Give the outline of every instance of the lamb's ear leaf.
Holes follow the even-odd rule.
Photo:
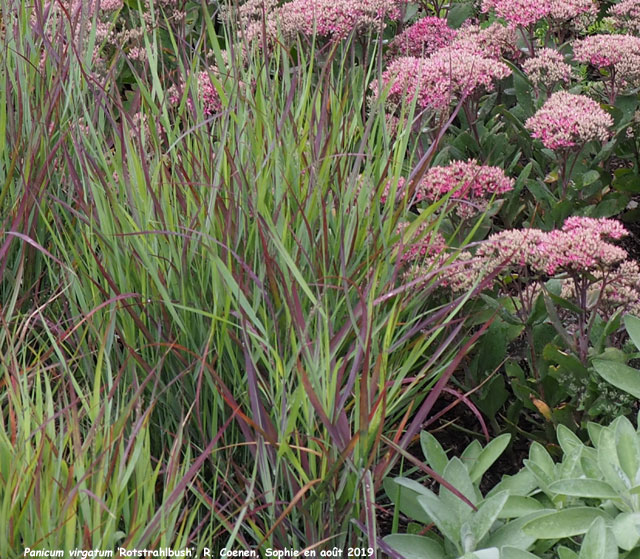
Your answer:
[[[383,541],[406,559],[446,559],[446,555],[442,546],[440,543],[431,538],[417,535],[407,534],[394,534],[383,537]]]
[[[472,482],[477,483],[489,468],[502,454],[508,445],[511,439],[511,435],[506,433],[495,438],[482,450],[470,471],[470,475]]]
[[[606,527],[605,522],[603,518],[596,518],[590,526],[583,540],[579,554],[579,559],[618,559],[619,557],[617,545],[610,529]]]
[[[600,509],[593,507],[574,507],[549,513],[538,517],[526,523],[522,528],[524,533],[535,537],[539,539],[558,539],[575,536],[583,534],[588,530],[590,525],[598,518],[607,518],[606,513]]]

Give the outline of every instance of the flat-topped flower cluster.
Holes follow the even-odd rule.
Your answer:
[[[466,98],[479,90],[490,91],[494,88],[494,82],[509,75],[511,71],[507,65],[494,59],[485,57],[473,51],[451,47],[446,47],[438,50],[427,58],[411,57],[401,57],[392,61],[382,75],[382,83],[378,84],[377,79],[370,86],[375,96],[379,88],[387,93],[387,102],[392,106],[399,105],[403,102],[411,102],[416,98],[418,107],[423,109],[442,110],[449,106],[452,102]]]
[[[526,121],[525,125],[531,132],[532,137],[540,139],[546,148],[553,150],[580,147],[591,140],[598,140],[604,143],[610,136],[610,129],[613,125],[613,118],[600,107],[598,103],[589,97],[570,93],[566,91],[558,91],[552,95],[536,113]]]
[[[537,51],[535,56],[524,61],[523,66],[523,70],[531,82],[536,86],[541,86],[550,88],[559,83],[567,84],[571,81],[573,73],[571,66],[564,61],[564,57],[557,51],[551,48],[544,48]]]
[[[637,262],[628,260],[628,253],[623,248],[611,243],[628,235],[628,231],[617,220],[574,216],[565,220],[562,228],[546,232],[535,228],[506,230],[492,235],[483,242],[478,243],[475,253],[464,251],[457,254],[455,260],[447,267],[445,284],[454,291],[468,290],[490,276],[497,278],[507,276],[518,277],[529,282],[521,287],[524,291],[538,292],[542,280],[552,277],[564,280],[563,294],[567,297],[574,296],[576,282],[582,278],[587,281],[592,300],[597,300],[601,310],[623,308],[630,312],[640,311],[640,268]],[[419,229],[415,234],[416,242],[403,244],[402,262],[409,265],[408,275],[412,278],[421,276],[443,264],[451,256],[441,235],[432,232],[427,236],[421,236]]]

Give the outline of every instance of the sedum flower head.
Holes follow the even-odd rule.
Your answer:
[[[597,68],[608,68],[615,71],[616,82],[623,87],[630,84],[634,85],[640,82],[640,37],[624,34],[614,34],[610,35],[600,34],[578,40],[573,43],[574,59],[580,62],[587,63]]]
[[[400,12],[396,0],[292,0],[284,4],[278,9],[273,12],[273,20],[279,29],[287,36],[291,37],[299,33],[307,35],[316,35],[334,40],[341,40],[353,32],[362,32],[371,29],[381,29],[384,25],[385,17],[394,20],[400,18]]]
[[[222,102],[217,90],[212,80],[212,77],[219,77],[220,73],[218,67],[212,66],[207,70],[201,71],[198,75],[197,82],[198,101],[201,105],[204,116],[211,116],[217,114],[222,110]],[[178,88],[174,86],[168,92],[169,102],[174,105],[180,102],[186,84],[183,80]],[[194,109],[192,101],[190,98],[187,102],[190,109]]]
[[[446,47],[437,51],[427,59],[414,57],[402,57],[393,61],[382,75],[382,88],[388,88],[387,101],[392,105],[400,105],[403,101],[410,102],[417,98],[417,105],[424,109],[443,110],[456,100],[463,99],[481,90],[493,90],[494,80],[501,79],[512,73],[506,64],[482,56],[474,52]],[[370,86],[373,91],[377,90],[378,84],[376,80]]]
[[[583,29],[585,28],[596,19],[598,12],[598,5],[592,0],[551,0],[550,4],[549,17],[557,22],[567,22],[574,20],[573,22],[578,28]]]
[[[597,219],[585,217],[573,217],[566,220],[561,230],[550,231],[541,246],[545,259],[544,272],[552,276],[559,270],[580,273],[596,269],[609,268],[627,258],[627,253],[624,249],[607,242],[606,239],[618,239],[628,233],[618,221],[607,219]]]
[[[573,217],[566,220],[562,229],[545,232],[537,229],[517,230],[509,230],[493,235],[487,239],[477,251],[477,255],[486,259],[491,269],[505,263],[517,267],[529,267],[533,272],[551,275],[563,272],[581,273],[610,268],[626,259],[627,255],[625,250],[606,241],[613,239],[618,239],[628,233],[618,221],[603,218],[599,219],[584,217]]]
[[[416,193],[418,199],[436,200],[451,192],[452,199],[456,202],[456,213],[463,218],[468,218],[486,209],[488,199],[512,190],[515,181],[505,175],[503,170],[497,167],[478,164],[476,160],[472,159],[468,161],[456,161],[447,166],[437,166],[429,169],[419,184]]]
[[[431,226],[427,223],[420,224],[410,239],[404,238],[407,230],[412,224],[408,222],[403,222],[398,226],[396,233],[401,237],[398,245],[400,253],[400,259],[402,263],[412,262],[416,261],[420,262],[429,257],[433,257],[442,253],[445,249],[446,245],[444,237],[436,231],[430,230]]]
[[[536,52],[535,57],[527,59],[523,64],[523,70],[534,85],[549,88],[560,82],[570,83],[572,75],[572,67],[565,62],[563,56],[555,50],[550,48],[544,48]]]
[[[531,117],[525,123],[526,128],[530,130],[532,137],[539,139],[549,149],[571,148],[582,145],[592,140],[606,141],[609,137],[609,129],[613,124],[612,117],[602,109],[597,102],[585,96],[573,94],[563,91],[559,91],[550,96],[543,106]]]
[[[548,16],[551,10],[551,0],[540,0],[536,1],[526,0],[482,0],[481,11],[485,13],[493,10],[497,16],[506,20],[509,24],[517,26],[527,27]]]
[[[615,27],[624,31],[635,33],[640,33],[640,0],[622,0],[622,1],[612,6],[609,10],[610,19]]]
[[[389,45],[389,54],[392,56],[401,56],[424,57],[428,56],[437,50],[450,44],[457,35],[457,31],[448,27],[446,19],[437,17],[424,17],[405,29],[401,34],[397,35]]]
[[[517,44],[517,31],[512,27],[506,26],[498,22],[495,22],[484,28],[474,24],[468,24],[459,29],[457,36],[452,45],[453,48],[471,51],[486,57],[498,59],[505,58],[515,60],[519,58],[521,54]]]

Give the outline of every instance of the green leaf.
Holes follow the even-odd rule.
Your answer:
[[[432,494],[426,494],[417,497],[418,502],[424,509],[424,510],[433,521],[440,532],[460,549],[460,529],[462,524],[462,520],[456,513],[456,511],[444,505],[439,498]]]
[[[638,435],[628,418],[620,416],[617,421],[615,431],[615,441],[618,458],[620,466],[633,485],[637,484],[640,471],[640,445],[638,439]]]
[[[452,4],[447,14],[447,25],[454,29],[460,28],[466,20],[467,21],[474,13],[474,6],[472,2],[457,2]]]
[[[406,559],[446,559],[446,555],[442,546],[432,538],[417,535],[403,534],[394,534],[383,537],[383,541]]]
[[[640,318],[627,314],[623,319],[627,332],[629,336],[638,349],[640,351]]]
[[[587,422],[587,430],[591,441],[594,446],[597,446],[602,430],[605,428],[604,426],[594,422]]]
[[[629,490],[632,485],[631,481],[623,470],[619,462],[616,446],[615,431],[615,420],[611,426],[602,429],[597,443],[597,456],[598,466],[605,479],[609,483],[620,492],[625,492]]]
[[[500,553],[498,548],[488,548],[475,551],[464,555],[462,559],[500,559]]]
[[[581,546],[579,554],[579,559],[618,559],[618,550],[610,531],[606,528],[605,521],[601,518],[596,518],[587,531]]]
[[[552,205],[558,203],[558,200],[545,184],[541,181],[531,180],[527,180],[526,185],[527,189],[529,190],[536,200],[545,201]]]
[[[628,551],[637,547],[640,540],[640,513],[620,513],[614,520],[611,528],[617,544],[621,548]]]
[[[523,532],[538,539],[557,539],[584,534],[593,521],[597,518],[607,518],[606,512],[594,507],[575,507],[546,514],[528,522],[523,527]]]
[[[584,187],[588,186],[592,184],[600,178],[600,173],[596,170],[591,170],[587,172],[582,176],[582,186]]]
[[[581,449],[585,446],[577,435],[564,425],[559,425],[557,429],[557,435],[558,441],[565,455],[568,455]]]
[[[523,532],[523,527],[534,519],[554,511],[548,509],[536,512],[509,522],[492,532],[485,545],[494,546],[500,548],[504,546],[510,546],[523,549],[527,549],[536,542],[537,538]]]
[[[470,476],[473,483],[478,482],[491,465],[500,457],[510,442],[511,436],[510,434],[502,434],[491,441],[481,452],[470,471]]]
[[[386,493],[389,498],[399,509],[402,513],[410,518],[423,524],[429,524],[433,521],[425,512],[423,507],[417,502],[417,496],[431,492],[417,482],[406,478],[397,478],[393,479],[387,478],[383,482],[383,486]]]
[[[618,388],[630,394],[636,398],[640,399],[640,371],[623,364],[607,360],[595,359],[593,362],[593,366],[596,372],[609,383]]]
[[[614,178],[612,182],[612,187],[616,190],[620,192],[624,192],[634,194],[640,193],[640,176],[633,174],[626,174],[619,177]]]
[[[443,478],[475,505],[477,504],[476,490],[471,480],[467,469],[459,458],[455,457],[450,460],[445,469],[443,474]],[[460,525],[469,518],[473,510],[469,505],[445,487],[441,485],[439,493],[439,498],[443,505],[455,514],[459,520]]]
[[[469,465],[473,464],[477,460],[481,453],[483,449],[482,445],[480,443],[477,439],[474,439],[464,450],[460,456],[460,458],[469,470]]]
[[[476,542],[481,542],[492,526],[498,517],[508,498],[508,492],[504,491],[484,501],[477,511],[472,515],[470,523],[472,532]]]
[[[533,474],[528,469],[522,469],[516,474],[509,476],[504,476],[498,484],[489,492],[487,496],[490,496],[502,490],[508,490],[511,496],[527,496],[534,490],[537,488],[537,483]]]
[[[534,113],[534,107],[532,97],[533,89],[530,82],[520,68],[512,64],[507,62],[512,71],[513,80],[515,93],[518,104],[524,112],[525,115],[529,116]]]
[[[422,431],[420,434],[420,441],[423,454],[427,463],[434,471],[440,475],[443,475],[445,468],[449,461],[445,452],[440,444],[434,436],[426,431]]]
[[[582,479],[566,479],[557,481],[550,484],[549,488],[552,492],[564,495],[588,498],[609,499],[619,498],[619,494],[611,485],[603,481],[595,479]]]
[[[539,559],[539,557],[529,552],[519,548],[509,546],[505,546],[500,549],[500,559]]]
[[[506,503],[497,518],[505,519],[522,517],[528,514],[542,510],[543,508],[539,501],[531,497],[515,495],[510,495],[508,498]]]
[[[578,559],[578,554],[574,551],[568,548],[563,546],[559,546],[557,550],[558,554],[558,559]]]
[[[547,451],[539,442],[533,442],[530,448],[529,457],[530,460],[541,468],[550,478],[554,476],[555,464],[549,453]]]

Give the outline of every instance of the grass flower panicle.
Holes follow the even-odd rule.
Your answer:
[[[523,64],[523,70],[534,85],[538,87],[544,87],[548,89],[561,82],[566,84],[570,82],[572,77],[572,67],[564,61],[564,57],[554,49],[549,48],[545,48],[538,51],[535,56],[526,60]]]
[[[525,127],[531,131],[532,137],[540,139],[546,148],[553,150],[579,147],[592,140],[606,141],[610,135],[609,129],[613,126],[613,118],[601,108],[597,102],[585,96],[572,94],[562,90],[553,94],[537,112],[525,122]]]

